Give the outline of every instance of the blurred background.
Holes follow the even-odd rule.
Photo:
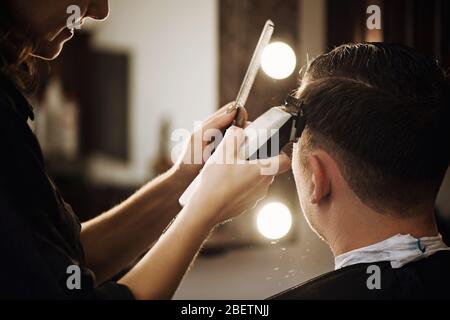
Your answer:
[[[172,147],[176,141],[170,141],[173,130],[183,128],[192,131],[195,121],[201,121],[222,105],[235,99],[265,20],[272,19],[277,27],[272,41],[282,42],[293,49],[295,71],[285,79],[275,79],[260,71],[248,103],[251,121],[272,106],[282,104],[286,95],[298,86],[298,72],[307,60],[342,43],[361,41],[383,41],[403,43],[434,56],[446,67],[450,67],[450,2],[442,0],[342,0],[338,1],[328,0],[110,0],[111,14],[106,22],[89,24],[74,37],[58,60],[40,66],[44,74],[36,99],[36,121],[32,124],[45,153],[49,170],[60,188],[67,202],[71,203],[82,221],[88,220],[119,203],[148,181],[170,168]],[[311,232],[300,211],[292,175],[287,173],[277,179],[266,200],[252,212],[216,229],[175,295],[175,299],[256,299],[265,298],[333,269],[333,259],[328,247]],[[441,230],[448,244],[450,212],[450,179],[446,179],[438,200],[437,209]],[[369,5],[377,5],[381,10],[381,30],[368,30],[366,23],[369,16],[366,11]]]

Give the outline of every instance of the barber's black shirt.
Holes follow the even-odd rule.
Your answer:
[[[380,300],[437,299],[450,299],[450,251],[440,251],[424,259],[409,263],[399,269],[393,269],[389,262],[383,262],[352,265],[323,275],[271,298],[278,300],[329,300],[334,299],[345,300],[349,299]],[[374,265],[378,267],[377,271],[373,270]],[[378,280],[374,278],[379,276]]]
[[[96,287],[95,282],[95,275],[85,264],[83,248],[80,239],[80,223],[69,205],[65,202],[47,174],[41,150],[35,137],[27,124],[27,120],[33,117],[32,109],[24,97],[9,80],[0,75],[0,298],[39,299],[126,299],[134,298],[127,287],[112,282]],[[81,289],[77,289],[77,280],[69,277],[79,274],[72,266],[79,268]]]

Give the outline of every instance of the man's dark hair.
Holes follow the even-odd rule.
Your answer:
[[[436,61],[404,46],[384,43],[363,43],[342,45],[312,61],[308,66],[303,77],[304,83],[297,95],[304,100],[307,123],[304,139],[306,146],[321,147],[328,151],[336,158],[343,175],[350,187],[362,201],[379,212],[407,212],[416,205],[435,198],[450,161],[450,144],[449,85],[447,77]]]

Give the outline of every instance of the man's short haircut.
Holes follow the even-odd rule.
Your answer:
[[[304,100],[307,125],[303,139],[306,147],[321,147],[333,155],[350,187],[363,202],[379,212],[406,212],[415,205],[435,198],[450,161],[450,148],[449,83],[445,73],[433,59],[420,54],[410,48],[401,45],[381,43],[344,44],[318,57],[309,64],[303,76],[303,84],[298,93],[299,97]]]

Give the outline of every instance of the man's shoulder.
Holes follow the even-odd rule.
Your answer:
[[[280,300],[343,299],[403,299],[450,298],[450,251],[441,251],[425,259],[410,263],[398,269],[393,269],[389,262],[383,262],[354,265],[333,271],[313,279],[270,298]]]

